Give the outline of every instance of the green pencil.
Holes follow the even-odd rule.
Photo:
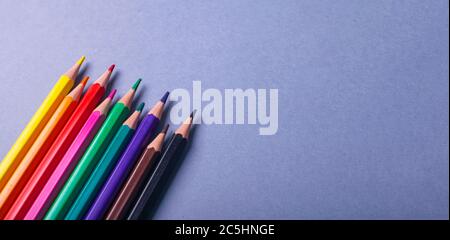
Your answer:
[[[144,103],[141,103],[134,113],[126,120],[119,130],[93,172],[89,178],[65,217],[68,220],[74,220],[81,219],[88,210],[91,203],[97,195],[113,168],[118,159],[130,140],[135,130],[139,117],[140,113],[143,109]]]
[[[73,201],[80,191],[94,168],[102,156],[121,124],[128,115],[130,111],[130,107],[136,91],[142,79],[138,79],[127,93],[115,104],[106,120],[92,141],[89,146],[60,192],[44,218],[50,220],[62,219],[67,212]]]

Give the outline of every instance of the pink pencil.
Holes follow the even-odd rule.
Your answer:
[[[44,186],[24,218],[26,220],[33,220],[42,219],[50,206],[79,160],[99,128],[102,124],[108,111],[116,91],[114,89],[107,98],[93,111],[73,142]]]

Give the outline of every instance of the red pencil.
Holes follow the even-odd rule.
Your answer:
[[[59,106],[35,141],[14,172],[2,191],[0,193],[0,219],[3,219],[27,182],[59,134],[78,105],[80,99],[84,88],[89,78],[86,76],[64,99]]]
[[[31,177],[9,211],[5,218],[9,220],[19,220],[23,219],[42,188],[64,155],[85,122],[94,109],[98,104],[105,92],[105,88],[114,68],[113,64],[109,69],[102,74],[87,91],[73,114],[51,147]]]
[[[49,178],[49,179],[41,190],[36,199],[25,216],[24,220],[41,220],[48,209],[75,166],[92,140],[105,119],[114,96],[117,90],[113,90],[110,94],[91,114],[79,132],[63,157]]]

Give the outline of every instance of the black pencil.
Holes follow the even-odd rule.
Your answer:
[[[192,112],[190,116],[185,120],[172,136],[165,150],[157,164],[152,174],[148,179],[142,191],[139,195],[136,201],[132,207],[127,217],[127,220],[135,220],[139,219],[139,217],[155,191],[156,187],[160,184],[161,180],[166,178],[170,175],[171,171],[174,167],[181,156],[186,145],[187,145],[190,128],[192,124],[194,112]]]
[[[142,154],[139,160],[113,203],[106,216],[106,220],[120,220],[124,219],[132,204],[138,195],[140,190],[144,187],[145,181],[151,174],[153,167],[157,161],[159,157],[165,136],[169,126],[168,123],[159,134],[155,138],[146,148]]]

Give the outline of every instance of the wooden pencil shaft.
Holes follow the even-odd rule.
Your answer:
[[[135,200],[138,193],[140,189],[142,189],[144,181],[149,174],[151,169],[154,164],[156,159],[159,155],[160,152],[155,150],[154,148],[146,148],[122,189],[121,190],[107,215],[106,220],[121,220],[125,218],[125,214],[128,212],[130,207]]]
[[[166,149],[157,164],[154,170],[145,185],[141,193],[137,199],[135,203],[127,217],[128,220],[138,220],[142,212],[152,196],[156,189],[160,183],[164,184],[165,180],[170,176],[171,171],[179,159],[182,154],[185,147],[187,143],[187,139],[183,138],[181,134],[174,134],[168,144]]]
[[[133,137],[124,152],[123,152],[114,169],[104,184],[99,194],[92,204],[84,219],[89,220],[96,220],[103,219],[107,211],[110,207],[117,194],[136,162],[139,155],[148,143],[155,130],[159,122],[159,118],[150,113],[150,115],[146,115],[139,125]]]
[[[4,217],[27,182],[29,178],[33,173],[45,155],[51,144],[56,138],[58,134],[63,128],[65,124],[79,103],[70,97],[66,97],[56,111],[54,116],[50,120],[20,164],[3,189],[0,194],[0,220]]]
[[[6,216],[7,219],[23,219],[23,218],[45,182],[47,181],[50,174],[54,169],[59,161],[63,156],[89,116],[97,105],[104,93],[106,89],[98,84],[93,84],[88,90],[67,123],[61,131],[55,141],[52,145],[24,188],[14,204]]]
[[[74,203],[67,207],[71,208],[63,211],[60,216],[52,217],[50,216],[46,219],[57,219],[76,220],[80,220],[85,214],[103,185],[123,151],[126,147],[134,132],[135,131],[124,124],[118,131],[102,158],[89,177],[82,189],[73,202]]]
[[[115,104],[108,117],[96,136],[94,138],[85,152],[66,183],[61,190],[47,214],[48,218],[61,218],[65,215],[86,182],[114,136],[114,135],[120,127],[120,125],[125,119],[129,112],[129,108],[120,102]]]
[[[139,116],[145,104],[141,103],[135,111],[123,124],[119,129],[112,140],[101,159],[99,161],[90,175],[79,194],[75,195],[73,200],[69,200],[73,204],[67,205],[67,209],[61,209],[61,211],[56,211],[52,214],[47,213],[46,219],[59,219],[76,220],[82,218],[85,213],[106,179],[113,168],[121,153],[127,146],[133,134],[139,119]]]
[[[135,164],[139,155],[144,149],[156,129],[163,110],[165,101],[167,100],[168,92],[166,92],[161,100],[157,102],[149,113],[144,117],[127,147],[121,156],[113,171],[106,181],[98,195],[89,209],[84,219],[89,220],[94,220],[103,219],[111,206],[116,196]]]
[[[0,163],[0,189],[1,191],[26,154],[57,108],[74,84],[74,81],[77,75],[81,65],[85,58],[83,57],[69,69],[66,73],[62,75],[58,81],[53,87],[38,109],[28,123],[7,154]]]

